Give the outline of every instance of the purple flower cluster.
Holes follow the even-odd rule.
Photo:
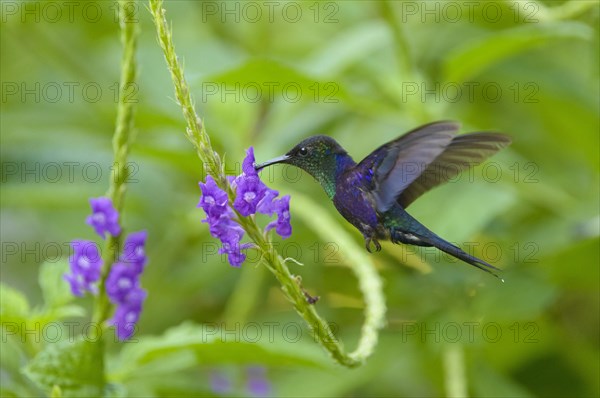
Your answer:
[[[242,216],[252,215],[257,212],[271,216],[277,213],[277,219],[268,224],[265,229],[267,231],[273,228],[284,239],[289,237],[292,231],[290,220],[289,205],[290,197],[286,196],[276,199],[280,192],[268,188],[260,179],[254,167],[255,160],[252,146],[247,151],[247,155],[242,164],[242,174],[229,180],[237,194],[232,207]],[[251,244],[239,244],[245,232],[235,220],[235,214],[229,205],[227,193],[218,187],[212,176],[208,175],[205,183],[199,183],[202,194],[198,207],[202,207],[208,217],[203,222],[208,222],[211,235],[221,240],[223,246],[218,252],[227,255],[231,265],[238,267],[242,264],[246,257],[241,251],[251,246]]]
[[[127,340],[132,336],[135,330],[135,325],[139,319],[142,309],[142,305],[148,293],[141,288],[139,278],[144,269],[147,260],[144,249],[147,233],[145,230],[129,234],[126,239],[124,248],[118,262],[114,263],[106,280],[106,291],[110,301],[117,306],[113,317],[109,322],[116,327],[117,335],[120,340]]]
[[[105,233],[108,232],[111,236],[116,236],[120,234],[121,230],[119,223],[119,216],[118,211],[114,208],[111,199],[104,197],[98,198],[91,198],[90,201],[93,213],[86,219],[86,223],[94,228],[97,234],[103,239],[105,239]]]
[[[247,244],[239,244],[244,234],[244,231],[237,223],[233,221],[234,213],[228,204],[228,200],[227,193],[219,188],[213,178],[209,175],[204,183],[199,184],[202,194],[198,207],[202,207],[208,217],[203,222],[209,223],[209,230],[212,236],[221,240],[223,247],[219,249],[219,253],[228,255],[228,259],[231,265],[236,266],[240,266],[247,256],[240,251],[250,246]]]
[[[252,366],[247,369],[248,376],[247,385],[247,389],[251,396],[258,397],[268,397],[271,392],[271,384],[266,376],[266,368],[259,366]]]
[[[94,284],[99,280],[103,263],[98,247],[94,242],[83,240],[75,240],[70,243],[73,250],[73,255],[69,257],[70,272],[64,275],[65,280],[69,282],[72,293],[76,296],[82,297],[86,290],[97,295],[97,286]]]
[[[272,391],[272,387],[271,383],[267,377],[265,368],[261,366],[251,366],[245,369],[247,373],[246,383],[243,396],[248,396],[262,398],[270,396]],[[212,371],[210,375],[210,382],[211,390],[218,395],[224,395],[231,396],[234,389],[234,383],[230,376],[223,372],[219,371]]]
[[[64,278],[69,282],[73,294],[77,296],[83,296],[84,292],[88,291],[94,294],[98,293],[95,283],[100,279],[103,262],[97,245],[93,241],[75,240],[71,244],[73,251],[73,255],[69,257],[70,273],[65,274]],[[86,223],[93,227],[98,235],[104,239],[106,231],[113,236],[117,236],[122,231],[118,221],[119,216],[110,199],[105,197],[91,198],[90,203],[92,210],[92,214],[86,219]]]
[[[112,265],[105,284],[106,292],[109,298],[117,307],[113,317],[109,322],[116,326],[118,339],[125,340],[131,337],[142,310],[142,305],[147,295],[146,291],[140,287],[139,278],[144,269],[147,262],[145,251],[146,231],[140,231],[129,234],[126,238],[124,246],[118,261]],[[69,282],[72,293],[77,296],[83,296],[85,290],[97,295],[98,291],[96,284],[100,279],[103,262],[98,247],[93,241],[75,240],[71,243],[73,250],[73,255],[69,258],[70,272],[63,276]],[[107,232],[114,237],[121,233],[121,227],[119,223],[119,215],[109,198],[101,197],[90,199],[93,214],[86,219],[86,223],[92,226],[98,235],[104,239]]]
[[[211,390],[217,394],[222,395],[228,394],[232,391],[233,387],[230,378],[225,374],[221,372],[212,371],[210,375],[210,382]]]

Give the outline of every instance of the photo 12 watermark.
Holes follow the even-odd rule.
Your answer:
[[[310,245],[302,244],[288,239],[282,242],[275,241],[271,243],[272,255],[280,255],[284,258],[290,258],[300,263],[311,263],[329,265],[341,265],[344,261],[339,246],[336,242],[320,242],[316,241]],[[227,255],[219,252],[222,246],[218,242],[208,241],[200,244],[200,254],[201,262],[216,261],[224,264],[228,264]],[[265,254],[258,250],[252,249],[244,249],[240,251],[246,255],[245,264],[251,264],[260,265],[263,261]]]
[[[401,100],[403,104],[412,101],[418,101],[424,103],[474,103],[478,102],[491,103],[497,103],[504,99],[514,103],[533,104],[539,103],[538,95],[540,88],[538,84],[532,81],[524,82],[485,82],[475,81],[453,82],[417,82],[403,81],[401,85]]]
[[[79,339],[91,342],[110,340],[111,336],[115,343],[132,344],[138,343],[137,335],[138,327],[136,323],[127,324],[126,328],[134,328],[134,333],[131,339],[124,341],[119,340],[117,336],[112,333],[107,336],[106,330],[101,324],[94,322],[65,321],[61,322],[54,321],[45,323],[39,322],[2,322],[1,335],[2,343],[6,343],[11,339],[17,339],[22,343],[55,343],[63,341],[73,342]],[[243,323],[209,322],[201,324],[201,329],[198,338],[201,343],[209,343],[215,341],[219,341],[231,343],[275,343],[279,341],[293,344],[308,339],[315,339],[315,331],[308,330],[306,326],[299,322],[285,322],[274,321],[270,322],[249,322]],[[327,330],[318,332],[323,338],[333,342],[337,342],[336,332],[340,329],[336,323],[327,323]]]
[[[395,3],[402,23],[412,22],[427,23],[473,23],[477,21],[482,21],[488,24],[499,23],[506,20],[516,23],[538,23],[541,6],[537,1],[516,1],[503,3],[488,1],[403,1]]]
[[[5,0],[0,3],[0,13],[2,23],[8,23],[17,21],[21,23],[45,23],[49,24],[66,23],[72,24],[77,23],[93,24],[103,22],[108,19],[114,23],[118,23],[122,20],[127,23],[139,23],[140,12],[144,11],[142,1],[125,3],[125,12],[121,15],[119,3],[115,1],[17,1]]]
[[[55,263],[67,260],[73,253],[73,242],[67,241],[62,242],[54,241],[39,242],[25,241],[2,241],[0,245],[2,264],[45,263]],[[342,264],[342,259],[339,247],[336,242],[315,242],[309,245],[299,243],[288,239],[282,242],[275,241],[270,243],[274,254],[279,254],[286,258],[293,258],[300,262],[310,262],[333,265]],[[206,241],[201,243],[198,252],[202,262],[214,261],[229,265],[226,254],[219,254],[221,244],[215,241]],[[244,249],[247,264],[260,264],[264,254],[254,249]],[[90,260],[96,260],[91,256],[95,256],[102,251],[95,242],[77,243],[79,244],[90,245],[82,248],[81,253],[89,253]],[[116,253],[113,261],[119,261]]]
[[[399,331],[403,343],[411,342],[454,343],[463,343],[472,344],[477,342],[492,343],[507,342],[527,344],[539,343],[541,338],[540,326],[535,322],[514,322],[510,325],[506,325],[496,322],[404,322],[398,325],[389,328],[395,331]]]
[[[202,23],[208,22],[212,19],[221,23],[298,23],[302,22],[325,23],[338,23],[339,3],[330,1],[210,1],[203,1],[201,5]]]
[[[497,242],[455,242],[454,244],[460,247],[470,255],[478,257],[487,262],[495,263],[508,262],[518,264],[535,264],[539,263],[539,259],[540,247],[536,242],[530,241],[524,242],[514,242],[507,244],[501,244]],[[405,249],[400,255],[401,260],[408,263],[414,258],[431,264],[454,263],[463,261],[442,251],[434,247],[421,247],[410,245],[404,245]]]
[[[137,84],[131,83],[121,88],[119,82],[112,82],[106,83],[91,81],[82,82],[72,81],[48,81],[44,82],[36,81],[32,82],[24,81],[3,81],[1,85],[2,97],[2,103],[12,103],[35,104],[46,103],[50,104],[61,103],[74,103],[78,102],[93,103],[97,103],[101,101],[109,101],[114,103],[118,103],[121,95],[125,103],[137,103],[139,88]]]
[[[335,82],[313,82],[310,84],[301,84],[295,81],[263,81],[259,82],[235,82],[231,83],[219,82],[203,82],[201,88],[201,102],[206,103],[213,101],[217,101],[223,103],[253,103],[264,102],[273,103],[277,101],[281,101],[289,103],[297,103],[301,101],[308,101],[316,103],[339,103],[338,95],[340,91],[339,85]]]
[[[102,248],[96,242],[92,241],[75,240],[62,242],[56,241],[39,242],[23,241],[2,241],[0,244],[1,253],[0,254],[2,264],[15,263],[23,264],[28,262],[41,263],[57,263],[61,261],[65,261],[73,255],[76,249],[79,254],[86,257],[92,262],[99,260],[98,256],[102,253]],[[115,262],[119,261],[119,253],[136,248],[137,246],[128,247],[134,243],[127,242],[122,250],[115,250],[114,257],[111,262]],[[109,261],[105,257],[104,261]]]
[[[139,179],[136,177],[139,172],[139,165],[135,162],[128,162],[123,169],[117,162],[110,165],[102,165],[97,162],[64,161],[60,162],[43,162],[7,161],[1,163],[0,177],[2,183],[41,184],[41,183],[60,184],[98,183],[108,176],[115,180],[122,179],[119,173],[125,173],[124,181],[129,184],[138,183]]]
[[[411,178],[415,175],[419,174],[433,181],[439,181],[445,184],[476,183],[481,180],[487,183],[499,183],[503,181],[509,181],[516,184],[535,184],[539,183],[540,166],[535,162],[529,161],[508,163],[488,160],[481,164],[474,163],[470,166],[463,163],[437,165],[432,165],[428,163],[405,162],[400,166],[403,171],[398,178]],[[315,181],[311,176],[296,166],[285,164],[279,164],[274,167],[267,167],[260,171],[261,180],[270,183],[274,182],[279,179],[288,184],[307,183],[311,184]],[[239,175],[242,171],[242,162],[227,162],[224,170],[227,175]],[[208,164],[203,164],[201,177],[203,181],[206,177],[206,172],[211,169]],[[275,155],[264,156],[265,160]]]
[[[1,246],[1,259],[3,264],[14,263],[55,263],[68,259],[73,253],[72,242],[60,242],[2,241]],[[508,262],[518,264],[535,264],[539,263],[540,246],[534,241],[519,242],[515,241],[511,243],[483,242],[459,242],[455,244],[469,254],[479,257],[485,261],[495,263]],[[290,239],[281,242],[277,241],[270,242],[275,254],[279,254],[285,258],[292,258],[301,263],[311,263],[329,265],[341,265],[347,261],[337,242],[324,242],[316,241],[310,244],[296,242]],[[401,245],[404,249],[399,255],[402,262],[411,263],[414,259],[432,264],[455,263],[462,261],[433,247],[421,247],[410,245]],[[219,252],[221,244],[215,241],[203,241],[199,247],[198,254],[202,263],[213,262],[228,264],[227,255]],[[264,254],[258,250],[250,248],[241,250],[246,256],[246,263],[259,265],[262,261]],[[88,242],[90,253],[98,253],[100,248],[93,242]],[[115,257],[112,261],[117,261],[119,257]]]

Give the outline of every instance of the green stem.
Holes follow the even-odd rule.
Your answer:
[[[443,359],[445,378],[446,397],[457,398],[467,397],[467,390],[464,363],[464,354],[462,346],[459,344],[453,344],[444,348],[443,355]]]
[[[278,253],[269,241],[265,237],[262,232],[251,218],[245,217],[240,217],[240,223],[249,236],[257,245],[262,253],[262,258],[266,266],[274,275],[280,284],[283,291],[286,297],[293,305],[298,314],[304,319],[315,338],[328,352],[338,363],[348,367],[354,367],[362,364],[362,359],[356,359],[346,354],[340,343],[337,340],[327,322],[319,316],[314,305],[308,303],[297,278],[291,273],[284,260]]]
[[[365,320],[361,330],[361,336],[357,348],[348,356],[358,361],[363,361],[372,354],[378,340],[378,331],[384,325],[386,308],[382,288],[382,282],[371,260],[364,250],[356,245],[348,233],[325,211],[312,200],[304,195],[294,191],[293,195],[295,206],[295,213],[301,217],[307,225],[311,226],[316,234],[320,236],[322,240],[326,240],[335,235],[340,254],[344,252],[344,257],[348,259],[347,263],[355,275],[359,283],[359,287],[363,295],[365,303]]]
[[[123,207],[127,180],[129,176],[129,171],[127,160],[134,134],[134,122],[135,100],[131,100],[127,94],[129,89],[136,84],[137,70],[135,58],[139,30],[134,13],[136,9],[133,1],[119,0],[120,33],[123,50],[121,62],[121,70],[119,94],[115,132],[113,138],[114,166],[107,195],[111,199],[114,206],[120,215],[120,219],[122,223]],[[121,244],[121,235],[114,237],[109,234],[103,255],[106,263],[103,269],[93,318],[95,322],[102,323],[107,319],[110,308],[110,304],[105,291],[105,281],[111,267],[115,260]]]
[[[213,176],[218,184],[224,188],[227,184],[222,163],[220,157],[212,149],[210,139],[205,130],[204,124],[201,118],[196,113],[188,85],[185,79],[184,72],[176,55],[172,39],[172,32],[168,25],[165,16],[166,11],[162,7],[162,1],[151,0],[150,3],[150,10],[153,16],[159,42],[162,49],[175,87],[175,92],[176,100],[182,108],[185,119],[187,123],[186,134],[187,138],[194,146],[200,159],[202,160],[205,172]]]
[[[380,11],[381,15],[390,29],[396,46],[395,51],[396,58],[400,69],[400,73],[404,81],[414,81],[416,74],[411,60],[410,47],[406,40],[401,27],[396,22],[394,10],[394,4],[387,0],[380,2]]]
[[[367,339],[370,343],[351,355],[346,354],[340,343],[336,340],[331,329],[326,321],[319,316],[314,305],[308,303],[298,280],[290,271],[282,258],[267,239],[252,217],[241,217],[238,213],[239,222],[261,252],[265,265],[273,274],[280,284],[285,295],[292,304],[298,313],[306,322],[317,340],[337,362],[345,366],[351,367],[360,366],[372,351],[372,342],[377,340],[375,330],[375,339],[371,334]],[[150,8],[156,28],[158,39],[164,54],[175,88],[176,97],[183,110],[187,125],[186,135],[195,147],[200,160],[204,163],[206,171],[213,175],[220,186],[228,191],[231,200],[233,193],[227,183],[223,169],[223,163],[217,154],[213,151],[202,121],[195,111],[192,98],[185,79],[183,69],[178,60],[172,40],[172,32],[168,25],[162,5],[162,0],[150,0]],[[373,330],[369,325],[366,332],[370,334]],[[380,290],[380,286],[374,287]]]
[[[402,29],[396,18],[395,11],[395,7],[399,2],[391,2],[390,0],[380,1],[380,14],[388,26],[392,34],[395,46],[395,54],[399,67],[400,75],[403,81],[420,85],[424,80],[416,67],[413,63],[409,44]],[[410,108],[412,114],[417,120],[424,121],[430,121],[432,116],[419,96],[412,96],[406,105]]]

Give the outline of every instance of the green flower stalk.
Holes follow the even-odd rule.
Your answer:
[[[166,21],[165,15],[165,11],[162,7],[162,1],[150,1],[150,10],[153,16],[159,42],[165,56],[174,85],[176,99],[182,109],[187,124],[186,133],[187,137],[196,149],[199,157],[204,163],[206,173],[211,175],[217,179],[218,185],[222,187],[226,186],[226,180],[220,157],[212,149],[210,139],[206,131],[202,120],[196,113],[191,95],[186,81],[184,75],[183,69],[180,65],[174,47],[172,39],[172,33]]]
[[[138,24],[135,20],[135,11],[134,2],[121,0],[119,4],[119,19],[123,52],[121,62],[121,73],[119,89],[119,98],[115,131],[113,138],[114,165],[115,169],[111,176],[109,189],[106,195],[112,202],[117,212],[122,215],[123,206],[129,172],[127,165],[127,159],[134,136],[134,125],[135,103],[126,97],[127,89],[136,84],[137,74],[137,69],[135,57],[139,32]],[[96,301],[93,318],[95,322],[102,323],[107,320],[111,306],[105,291],[105,282],[121,244],[121,233],[109,236],[105,247],[104,256],[107,262],[103,268],[99,286],[99,294]]]
[[[367,320],[363,328],[359,346],[354,353],[347,354],[335,337],[327,322],[318,314],[311,298],[307,296],[300,283],[300,278],[292,274],[286,264],[286,260],[280,256],[262,230],[255,222],[254,218],[242,216],[236,208],[235,212],[238,223],[248,235],[261,253],[265,266],[270,270],[281,285],[284,294],[307,324],[317,340],[339,364],[349,367],[355,367],[361,365],[371,353],[377,341],[378,330],[382,326],[385,309],[381,292],[381,283],[376,273],[368,266],[353,268],[354,272],[360,277],[367,276],[367,281],[361,282],[361,288],[366,295],[366,307]],[[186,135],[194,146],[200,159],[205,166],[207,173],[213,176],[217,185],[226,192],[231,203],[236,199],[223,170],[223,163],[210,144],[210,139],[200,118],[196,113],[188,86],[184,76],[184,72],[175,51],[172,39],[172,32],[167,22],[161,0],[150,0],[149,5],[156,29],[159,43],[163,51],[175,88],[175,96],[182,109],[187,124]]]

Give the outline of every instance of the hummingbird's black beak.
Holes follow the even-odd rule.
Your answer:
[[[259,171],[260,170],[268,166],[279,163],[284,163],[291,158],[289,155],[284,155],[272,159],[263,163],[254,165],[255,170]]]

